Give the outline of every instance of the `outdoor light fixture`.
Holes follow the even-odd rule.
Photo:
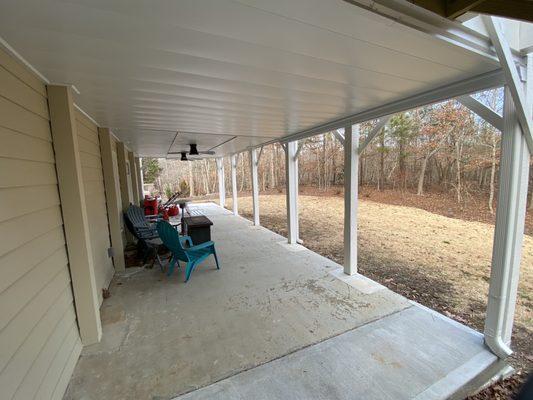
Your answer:
[[[192,155],[199,155],[199,153],[197,149],[197,144],[190,144],[190,149],[189,154]]]

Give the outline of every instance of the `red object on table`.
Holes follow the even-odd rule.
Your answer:
[[[144,214],[147,215],[157,215],[158,213],[158,202],[157,198],[151,197],[146,197],[144,200],[143,204],[144,208]]]
[[[174,204],[168,207],[168,215],[172,217],[178,216],[179,214],[179,208]]]

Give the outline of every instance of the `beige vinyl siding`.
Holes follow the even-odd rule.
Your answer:
[[[96,285],[100,304],[103,300],[101,288],[108,288],[114,273],[113,261],[108,255],[108,249],[111,245],[110,240],[104,184],[99,139],[97,126],[80,112],[76,110],[76,118],[79,148],[86,202],[95,274]]]
[[[61,398],[67,385],[81,350],[81,346],[73,301],[57,183],[54,155],[51,136],[45,86],[35,75],[0,49],[0,162],[0,272],[0,397],[4,399]]]

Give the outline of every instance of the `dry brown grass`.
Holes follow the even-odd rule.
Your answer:
[[[486,306],[494,227],[488,224],[450,218],[425,211],[420,209],[361,200],[359,208],[359,272],[418,302],[448,315],[478,330],[482,330]],[[339,197],[307,196],[302,194],[299,198],[300,218],[300,235],[307,247],[340,263],[343,258],[343,199]],[[533,237],[525,236],[514,331],[515,365],[527,369],[532,366],[533,328]],[[281,195],[260,195],[260,212],[262,225],[281,234],[286,234],[285,196]],[[251,197],[239,197],[239,210],[241,215],[250,218],[252,212]],[[232,206],[230,197],[227,208]]]

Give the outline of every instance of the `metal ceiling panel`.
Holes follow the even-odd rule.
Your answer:
[[[156,0],[3,0],[0,4],[0,35],[51,82],[74,84],[80,91],[75,102],[101,125],[109,127],[134,150],[141,155],[166,156],[178,131],[197,135],[203,146],[216,149],[217,154],[227,154],[279,138],[450,83],[460,81],[498,68],[493,59],[440,40],[340,0]],[[238,137],[222,146],[224,138]]]

